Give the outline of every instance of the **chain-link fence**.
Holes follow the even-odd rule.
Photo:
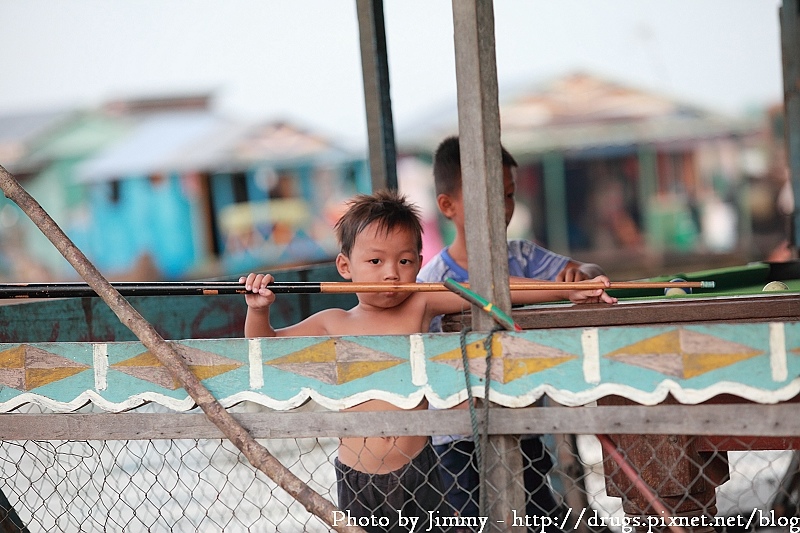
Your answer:
[[[522,460],[510,479],[524,486],[525,503],[509,518],[530,531],[571,531],[590,532],[652,530],[695,531],[798,530],[798,462],[796,451],[737,451],[752,445],[753,438],[706,439],[664,435],[559,435],[510,437]],[[4,531],[329,531],[329,527],[282,491],[266,475],[252,467],[232,443],[217,439],[135,439],[125,440],[8,440],[0,442],[0,505]],[[410,520],[415,505],[428,514],[428,524],[393,521],[400,531],[476,531],[511,530],[514,524],[488,523],[486,507],[494,502],[481,501],[481,493],[491,495],[504,487],[491,487],[493,471],[507,465],[487,464],[481,473],[481,454],[487,462],[494,456],[481,447],[497,445],[492,441],[453,440],[439,435],[430,465],[419,458],[431,450],[425,438],[422,452],[412,457],[403,438],[277,438],[262,441],[269,451],[314,490],[347,511],[331,519],[381,529],[387,506]],[[338,450],[342,441],[359,450],[356,468],[369,466],[380,475],[365,477],[363,471],[349,472],[347,453]],[[386,464],[375,463],[378,446],[384,446]],[[39,408],[28,406],[4,417],[28,414]],[[397,454],[406,455],[406,464],[398,469],[393,463]],[[309,409],[308,416],[319,415],[319,409]]]

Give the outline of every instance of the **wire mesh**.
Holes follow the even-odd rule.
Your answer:
[[[62,441],[0,441],[0,489],[7,502],[0,498],[0,516],[6,531],[211,531],[242,532],[246,531],[313,532],[331,529],[249,464],[237,448],[225,440],[204,439],[152,440]],[[529,531],[568,532],[666,531],[670,530],[703,531],[701,524],[691,525],[692,516],[707,516],[709,531],[800,531],[798,454],[793,450],[747,451],[702,450],[693,439],[668,436],[614,436],[619,454],[636,470],[636,480],[631,480],[594,435],[553,435],[542,438],[526,436],[514,439],[521,452],[522,466],[511,478],[524,487],[526,503],[513,517]],[[480,490],[488,490],[485,479],[481,485],[474,444],[468,441],[456,441],[438,447],[433,463],[442,483],[440,492],[416,492],[417,486],[406,495],[425,510],[436,511],[430,531],[490,531],[488,524],[465,519],[478,513]],[[338,506],[339,502],[335,464],[340,441],[336,438],[264,439],[266,448],[313,489]],[[641,495],[637,482],[644,483],[667,510],[666,517]],[[389,528],[370,523],[368,531],[381,531]],[[7,512],[15,513],[22,528],[15,526]],[[404,509],[385,491],[389,505]],[[486,468],[506,468],[507,464],[493,464]],[[741,441],[731,448],[742,448],[749,441]],[[459,505],[452,497],[457,493],[463,497]],[[720,476],[719,461],[724,462],[724,475]],[[446,471],[459,463],[460,470]]]

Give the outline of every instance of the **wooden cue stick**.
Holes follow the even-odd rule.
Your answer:
[[[270,286],[272,292],[286,294],[342,294],[376,292],[436,292],[449,290],[441,283],[382,283],[336,282],[273,282]],[[237,282],[112,282],[113,286],[124,296],[160,296],[246,294],[244,284]],[[95,297],[96,293],[86,283],[13,283],[0,285],[0,299]],[[510,283],[511,290],[550,290],[607,288],[600,282],[574,282],[531,281]],[[611,282],[607,289],[653,289],[678,288],[713,288],[715,283],[710,281],[684,282]]]

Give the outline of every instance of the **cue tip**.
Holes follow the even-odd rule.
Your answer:
[[[700,284],[701,284],[700,288],[704,288],[711,289],[715,288],[715,282],[713,281],[701,281]]]

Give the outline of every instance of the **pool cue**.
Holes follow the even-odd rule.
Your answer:
[[[449,290],[453,292],[472,304],[476,305],[489,315],[494,321],[507,330],[520,332],[523,329],[506,313],[486,299],[468,288],[463,284],[457,282],[450,277],[444,281],[443,285]]]
[[[268,286],[275,294],[341,294],[387,292],[439,292],[448,290],[443,283],[384,283],[338,282],[274,282]],[[110,282],[124,296],[162,296],[246,294],[245,285],[238,282],[212,281],[210,282]],[[509,285],[511,290],[588,290],[600,288],[607,289],[660,289],[676,287],[685,288],[714,288],[714,281],[680,282],[611,282],[609,288],[598,282],[558,282],[533,280],[529,282],[515,282]],[[85,283],[67,283],[20,283],[0,284],[0,299],[33,299],[50,298],[93,297],[97,296],[93,289]]]

